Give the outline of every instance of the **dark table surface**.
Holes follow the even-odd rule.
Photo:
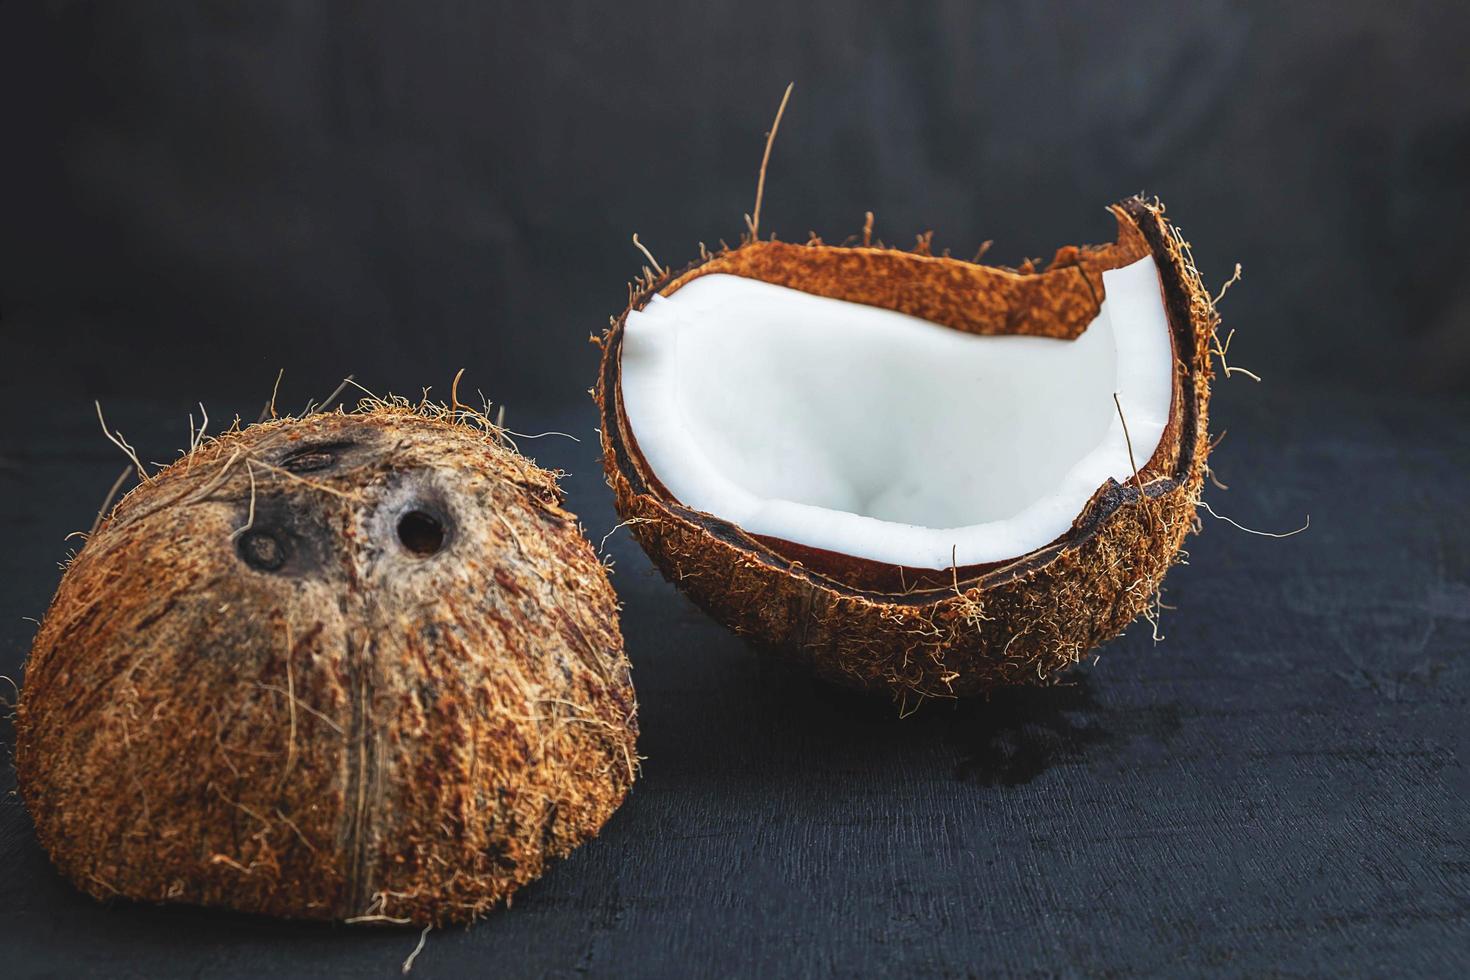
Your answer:
[[[1470,716],[1470,404],[1232,381],[1216,415],[1231,430],[1215,461],[1230,490],[1207,494],[1217,511],[1260,529],[1287,530],[1312,515],[1308,532],[1282,540],[1250,536],[1206,515],[1187,564],[1169,575],[1161,643],[1140,623],[1060,688],[1009,692],[975,704],[932,703],[904,720],[891,704],[827,688],[755,655],[666,586],[623,530],[608,539],[641,706],[643,776],[601,835],[478,925],[431,932],[413,975],[901,975],[1227,972],[1329,975],[1465,975],[1470,969]],[[7,764],[0,789],[0,971],[8,975],[394,975],[419,938],[416,930],[283,923],[221,912],[92,902],[55,874],[34,838]],[[56,582],[66,532],[87,526],[121,461],[99,435],[89,402],[30,404],[23,432],[12,420],[0,443],[0,672],[18,680],[34,627]],[[595,541],[617,522],[598,467],[589,404],[512,414],[512,424],[574,432],[580,444],[551,436],[524,445],[543,462],[572,471],[564,486]],[[156,460],[183,442],[188,405],[112,403],[109,417]]]

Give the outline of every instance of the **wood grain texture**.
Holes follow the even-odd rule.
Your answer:
[[[997,695],[987,704],[930,707],[902,721],[889,704],[828,688],[755,656],[661,581],[623,529],[608,540],[641,707],[644,776],[600,836],[476,927],[431,933],[413,976],[500,975],[1035,975],[1118,974],[1463,975],[1470,967],[1470,807],[1465,719],[1470,700],[1470,529],[1458,515],[1470,495],[1470,404],[1403,403],[1333,388],[1297,391],[1275,378],[1263,387],[1224,383],[1215,411],[1231,434],[1213,459],[1231,491],[1206,493],[1218,512],[1271,531],[1293,527],[1310,511],[1312,529],[1286,541],[1251,537],[1211,519],[1169,581],[1161,645],[1137,625],[1066,687]],[[50,869],[16,798],[0,800],[0,938],[8,975],[395,975],[417,933],[296,925],[225,913],[92,902]],[[120,468],[80,404],[0,441],[6,548],[0,550],[0,672],[16,678],[38,615],[55,584],[62,533],[89,524],[99,496]],[[545,439],[524,446],[544,464],[569,469],[568,499],[596,542],[615,522],[592,441]],[[108,416],[154,458],[165,458],[182,425],[173,407],[116,404]],[[522,426],[587,433],[596,413],[581,403],[561,413],[523,414]]]

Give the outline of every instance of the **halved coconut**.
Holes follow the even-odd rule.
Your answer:
[[[1183,243],[1159,205],[1134,198],[1113,207],[1120,233],[1110,246],[1060,249],[1045,270],[990,267],[918,251],[753,241],[703,257],[684,271],[640,279],[623,314],[604,336],[600,386],[605,467],[622,516],[663,573],[720,622],[765,644],[791,652],[821,675],[858,686],[926,696],[975,694],[1000,684],[1041,681],[1116,634],[1148,607],[1191,528],[1208,449],[1209,339],[1218,319]]]

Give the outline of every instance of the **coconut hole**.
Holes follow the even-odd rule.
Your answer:
[[[396,531],[399,541],[407,551],[419,557],[430,557],[442,550],[447,536],[444,522],[434,514],[418,509],[412,509],[403,514],[398,520]]]
[[[259,529],[252,529],[241,535],[237,543],[238,551],[243,561],[252,568],[263,571],[277,571],[284,565],[288,555],[287,548],[283,541],[271,531]]]

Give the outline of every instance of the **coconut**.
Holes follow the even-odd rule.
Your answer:
[[[64,875],[95,897],[200,904],[289,917],[431,924],[472,919],[503,900],[600,829],[635,778],[635,699],[606,571],[563,503],[554,476],[523,457],[479,414],[396,401],[239,428],[200,446],[142,483],[117,506],[70,565],[33,644],[16,720],[18,780],[41,842]]]
[[[825,678],[906,698],[980,694],[998,685],[1047,681],[1157,605],[1161,582],[1192,528],[1205,469],[1211,342],[1218,319],[1183,240],[1158,203],[1135,198],[1113,206],[1118,240],[1103,246],[1061,248],[1043,269],[1031,261],[1014,270],[931,254],[927,235],[912,252],[871,245],[871,224],[856,245],[792,244],[746,235],[739,247],[707,252],[681,271],[648,270],[631,288],[628,306],[601,338],[600,405],[605,469],[622,517],[662,573],[717,620],[762,645],[785,652]]]

